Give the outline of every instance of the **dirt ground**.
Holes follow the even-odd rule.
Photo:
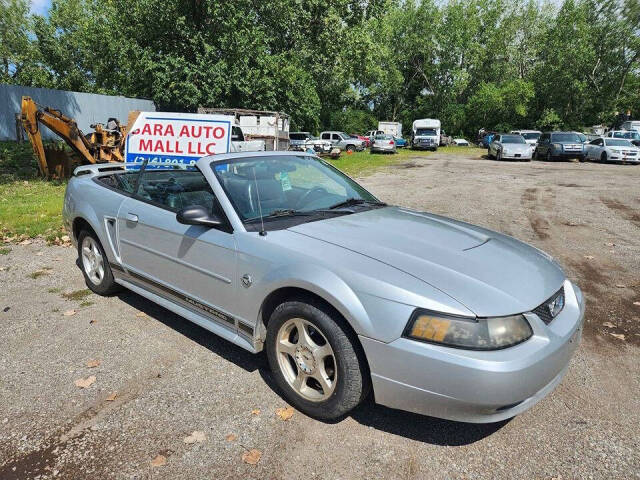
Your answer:
[[[71,248],[49,247],[36,241],[0,256],[0,474],[1,480],[35,478],[254,479],[474,479],[621,479],[640,478],[640,303],[640,250],[640,166],[564,163],[504,163],[461,155],[437,154],[387,168],[361,180],[367,187],[384,201],[442,214],[492,228],[531,243],[555,256],[584,291],[588,301],[584,339],[561,386],[534,408],[510,421],[487,425],[464,424],[410,414],[366,403],[340,422],[322,423],[297,412],[285,422],[275,412],[286,405],[276,392],[264,356],[254,356],[128,291],[108,299],[87,294]],[[243,462],[243,455],[253,448],[262,454],[256,465]],[[94,376],[95,382],[81,389],[74,382]]]

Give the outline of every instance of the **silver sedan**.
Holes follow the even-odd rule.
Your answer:
[[[502,134],[496,134],[488,148],[488,154],[489,158],[495,158],[499,160],[509,159],[514,160],[531,161],[533,150],[522,135]]]
[[[371,153],[396,153],[396,142],[393,136],[388,134],[378,134],[373,137],[371,141],[370,149]]]
[[[559,384],[580,341],[585,304],[583,295],[551,256],[512,237],[442,216],[386,204],[330,164],[310,154],[298,152],[255,152],[211,156],[189,165],[146,163],[119,169],[113,164],[79,166],[67,186],[62,216],[78,249],[82,274],[90,290],[105,296],[125,287],[253,353],[265,350],[278,390],[292,406],[315,418],[334,419],[346,414],[371,393],[379,404],[432,416],[470,422],[493,422],[508,418],[530,408]]]

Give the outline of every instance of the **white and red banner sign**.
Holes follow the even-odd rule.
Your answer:
[[[191,164],[200,158],[205,156],[226,153],[230,151],[231,132],[234,116],[161,112],[141,112],[130,131],[127,138],[125,161],[139,163],[147,160],[155,162],[183,164]]]

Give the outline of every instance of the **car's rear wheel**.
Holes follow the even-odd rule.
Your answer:
[[[87,287],[95,293],[101,295],[108,295],[117,292],[121,287],[115,282],[107,257],[101,244],[94,232],[86,230],[82,230],[78,236],[78,256]]]
[[[323,419],[335,419],[345,414],[358,405],[370,390],[370,380],[366,362],[356,339],[343,324],[343,320],[323,306],[299,301],[289,301],[280,305],[275,309],[268,322],[266,344],[267,356],[277,384],[290,404],[299,410],[313,417]]]

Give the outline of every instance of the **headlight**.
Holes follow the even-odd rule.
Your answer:
[[[474,350],[497,350],[518,344],[530,338],[533,334],[531,327],[522,314],[504,317],[482,318],[458,317],[419,309],[415,311],[405,329],[404,336],[421,341]]]
[[[612,148],[612,153],[621,154],[622,152],[621,150],[613,149]]]
[[[562,144],[560,144],[554,143],[553,145],[554,149],[558,150],[562,150],[563,149]]]

